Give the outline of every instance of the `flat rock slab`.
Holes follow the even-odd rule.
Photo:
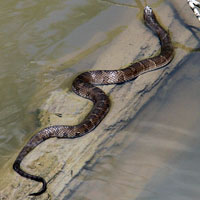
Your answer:
[[[67,197],[75,188],[79,186],[83,179],[81,171],[88,161],[93,160],[93,162],[109,148],[123,141],[125,134],[120,134],[128,123],[156,92],[163,82],[188,53],[184,48],[176,48],[175,58],[168,66],[158,70],[146,73],[142,75],[133,81],[120,85],[100,86],[110,97],[112,104],[111,109],[106,117],[95,130],[83,137],[72,140],[58,139],[50,139],[41,144],[26,157],[22,164],[23,169],[32,174],[37,174],[45,178],[48,183],[48,189],[46,193],[36,198],[39,199],[62,199]],[[133,57],[139,60],[153,55],[159,50],[160,46],[156,37],[138,20],[133,20],[125,30],[114,40],[107,50],[100,55],[95,64],[92,70],[101,69],[115,69],[126,66],[133,61]],[[83,120],[92,107],[92,103],[74,94],[69,90],[62,90],[60,89],[52,92],[48,99],[40,108],[41,112],[40,116],[42,126],[61,124],[73,125],[78,123]],[[185,4],[180,0],[175,0],[174,5],[170,5],[163,4],[154,10],[164,26],[169,28],[173,39],[174,44],[178,47],[177,43],[193,48],[199,43],[194,38],[193,33],[188,29],[186,29],[179,19],[183,18],[194,25],[199,25],[186,3]],[[29,193],[36,192],[40,189],[41,185],[36,182],[23,178],[13,171],[10,167],[4,186],[0,194],[2,199],[35,199],[35,197],[28,197]],[[177,19],[176,8],[180,18]]]

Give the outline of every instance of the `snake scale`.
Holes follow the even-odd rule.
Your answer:
[[[47,139],[55,137],[60,138],[67,138],[72,139],[83,136],[91,131],[97,127],[100,122],[101,122],[108,112],[110,107],[110,101],[107,95],[99,88],[94,85],[102,85],[122,83],[132,80],[136,77],[145,72],[154,69],[162,67],[169,63],[173,58],[174,54],[174,50],[168,32],[164,30],[158,22],[152,10],[148,5],[144,9],[144,21],[149,28],[157,35],[160,41],[161,49],[159,55],[131,64],[127,68],[116,70],[100,70],[84,72],[76,77],[72,84],[72,90],[78,95],[87,99],[91,100],[94,104],[92,109],[85,119],[79,124],[74,126],[60,125],[50,126],[41,130],[32,137],[24,147],[19,154],[16,159],[13,165],[13,169],[19,174],[24,177],[42,183],[42,188],[37,192],[29,195],[35,196],[40,195],[46,191],[47,187],[47,183],[42,177],[29,174],[21,169],[20,165],[24,157],[38,145]]]

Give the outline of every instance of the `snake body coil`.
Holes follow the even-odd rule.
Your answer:
[[[59,138],[68,138],[72,139],[75,138],[80,137],[88,133],[97,127],[100,122],[101,122],[108,112],[110,107],[110,102],[108,96],[99,88],[94,85],[101,85],[122,83],[128,81],[132,80],[136,77],[145,72],[154,69],[159,68],[167,64],[172,60],[174,52],[171,41],[169,35],[159,24],[151,8],[146,6],[144,10],[144,21],[150,28],[158,37],[160,41],[161,47],[161,51],[159,55],[152,58],[145,59],[141,61],[132,64],[126,68],[117,70],[103,70],[91,71],[85,72],[79,75],[73,82],[72,86],[72,90],[78,95],[85,98],[91,100],[94,104],[92,109],[88,115],[83,122],[79,124],[74,126],[58,125],[48,127],[43,129],[34,135],[24,147],[19,154],[15,161],[13,165],[13,169],[22,176],[29,179],[40,182],[44,185],[39,192],[30,194],[36,196],[41,194],[45,192],[47,187],[47,183],[43,178],[38,176],[32,175],[24,171],[20,168],[20,164],[25,156],[31,151],[38,145],[42,142],[50,138],[56,137]]]

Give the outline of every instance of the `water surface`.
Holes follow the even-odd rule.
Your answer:
[[[36,129],[39,126],[37,116],[37,110],[50,92],[62,86],[64,80],[68,81],[63,87],[69,87],[71,79],[77,72],[89,69],[93,64],[99,52],[103,50],[128,24],[127,15],[126,16],[127,9],[118,7],[103,1],[93,0],[85,0],[81,1],[77,0],[47,1],[36,1],[32,0],[24,1],[1,1],[0,4],[0,58],[1,62],[0,71],[0,152],[0,167],[12,156],[14,152],[19,150]]]

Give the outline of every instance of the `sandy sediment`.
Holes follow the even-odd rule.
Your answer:
[[[125,136],[123,129],[144,105],[156,92],[163,82],[187,54],[185,50],[178,48],[173,60],[167,67],[151,72],[142,75],[135,80],[121,85],[102,86],[101,88],[109,95],[112,103],[111,109],[107,116],[97,128],[89,134],[75,140],[55,139],[49,139],[30,153],[24,160],[22,164],[23,169],[33,174],[37,174],[45,178],[48,182],[48,189],[46,193],[36,198],[39,199],[62,199],[70,195],[71,191],[81,183],[84,177],[81,172],[86,163],[92,159],[93,162],[109,148],[116,144],[121,142]],[[121,68],[132,62],[134,57],[139,60],[154,55],[160,48],[157,38],[139,21],[135,20],[130,23],[126,30],[119,35],[112,43],[106,51],[101,54],[92,70],[99,69],[114,69]],[[41,107],[41,122],[42,126],[46,126],[54,124],[68,124],[70,125],[79,123],[87,114],[92,107],[92,103],[74,94],[70,91],[60,89],[52,92],[50,96]],[[20,176],[9,168],[9,172],[8,178],[1,191],[0,198],[4,199],[32,199],[27,194],[38,191],[41,185],[36,182],[28,180]],[[174,11],[168,6],[164,5],[159,7],[156,12],[165,27],[169,27],[173,40],[185,45],[190,44],[194,47],[198,43],[192,42],[193,34],[183,26],[178,19],[174,18]],[[196,24],[195,19],[189,9],[187,14],[187,4],[183,5],[182,2],[177,0],[176,3],[177,9],[186,20],[195,20],[191,22]],[[185,10],[183,14],[182,10]]]

